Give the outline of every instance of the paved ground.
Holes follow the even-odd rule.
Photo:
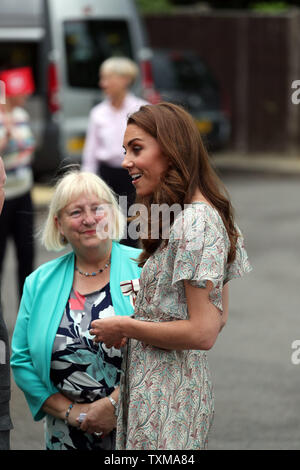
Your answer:
[[[300,177],[295,169],[290,171],[290,176],[276,176],[274,171],[259,175],[255,169],[249,174],[231,173],[229,165],[223,178],[231,194],[240,225],[247,239],[247,247],[254,271],[243,279],[231,282],[231,305],[229,321],[209,355],[209,360],[215,387],[216,409],[215,420],[210,440],[209,449],[299,449],[300,409],[299,387],[300,365],[293,365],[291,361],[291,343],[300,337],[299,300],[300,224]],[[12,379],[11,413],[15,428],[11,435],[11,449],[43,449],[43,423],[33,423],[22,393],[17,389]],[[14,282],[14,259],[11,246],[6,261],[4,284],[2,290],[6,321],[11,333],[13,328],[17,309]],[[38,248],[37,265],[53,257]],[[38,211],[37,222],[41,224],[43,213]]]

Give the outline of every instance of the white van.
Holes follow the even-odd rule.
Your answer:
[[[146,37],[133,0],[0,0],[0,70],[8,67],[29,66],[33,68],[36,86],[36,91],[28,102],[27,108],[31,117],[32,127],[37,139],[37,148],[34,165],[36,179],[52,176],[61,164],[75,161],[80,162],[84,140],[87,128],[88,116],[92,107],[103,99],[98,86],[98,72],[101,62],[111,56],[127,56],[139,63],[142,71],[140,79],[134,84],[133,92],[141,96],[146,88],[152,88],[148,59],[149,51],[146,47]]]

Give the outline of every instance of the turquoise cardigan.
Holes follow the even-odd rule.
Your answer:
[[[12,348],[11,365],[16,384],[23,390],[34,420],[38,421],[45,416],[42,406],[47,398],[58,391],[50,379],[50,367],[53,343],[59,325],[69,297],[73,282],[75,256],[73,251],[52,261],[45,263],[27,277],[24,286],[23,294],[12,340]],[[113,306],[117,315],[130,315],[134,312],[129,297],[122,294],[120,287],[121,281],[139,278],[141,270],[133,259],[138,257],[140,250],[113,242],[111,261],[110,288]]]

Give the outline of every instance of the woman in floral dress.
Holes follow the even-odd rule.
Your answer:
[[[169,103],[162,103],[152,106],[145,106],[129,117],[124,140],[125,155],[124,166],[129,172],[135,185],[139,203],[143,203],[148,210],[148,231],[144,229],[142,243],[144,248],[138,260],[143,267],[140,282],[140,289],[136,301],[134,318],[116,318],[93,321],[91,333],[108,345],[117,344],[123,338],[129,338],[126,360],[123,365],[124,373],[122,381],[117,428],[117,449],[155,450],[206,449],[214,412],[214,399],[206,353],[214,344],[228,317],[228,281],[251,270],[243,243],[243,237],[234,220],[232,207],[226,192],[211,166],[198,130],[189,114],[180,107]],[[168,214],[172,219],[162,216],[157,228],[158,219],[151,211],[155,204],[166,205],[171,209]],[[171,220],[170,231],[166,230],[168,220]]]

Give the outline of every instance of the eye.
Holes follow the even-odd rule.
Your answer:
[[[137,145],[134,145],[132,148],[134,153],[137,154],[142,150],[142,147]]]
[[[70,214],[72,217],[80,214],[80,209],[75,209],[71,211]]]
[[[76,217],[80,215],[81,211],[78,209],[71,211],[70,215],[72,216],[70,217]]]

